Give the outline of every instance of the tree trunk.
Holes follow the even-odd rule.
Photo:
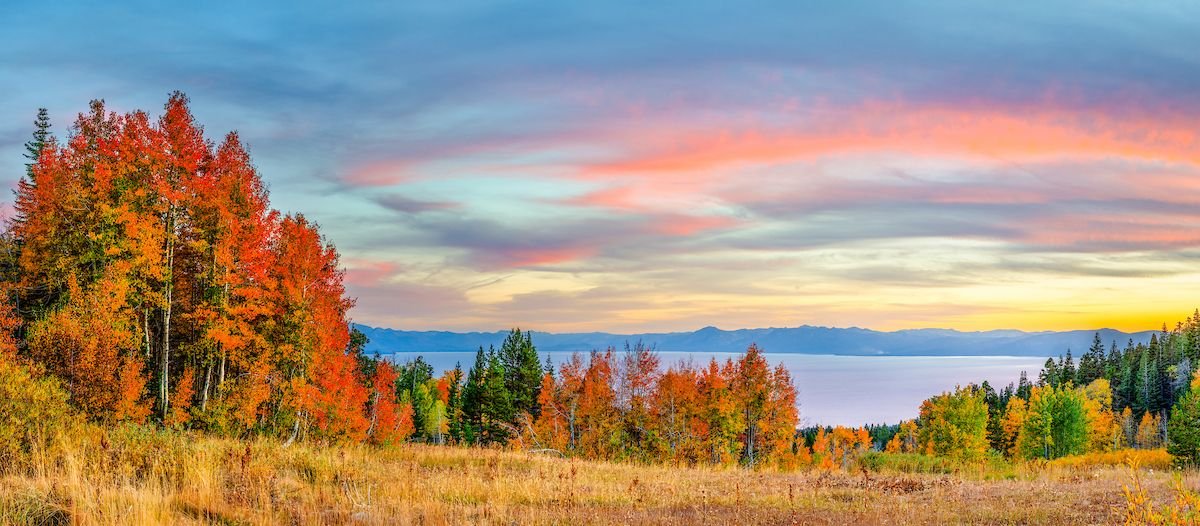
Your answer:
[[[174,233],[174,204],[171,204],[168,209],[166,225],[167,230],[166,251],[166,266],[164,290],[164,309],[162,321],[163,330],[162,339],[162,365],[161,394],[162,418],[167,418],[169,407],[170,342],[170,334],[173,299],[173,275]]]
[[[206,367],[206,371],[204,389],[202,400],[201,409],[202,411],[206,410],[207,402],[209,398],[209,393],[211,384],[212,374],[212,366],[211,361]]]

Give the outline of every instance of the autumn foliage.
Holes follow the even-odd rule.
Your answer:
[[[65,141],[46,136],[37,146],[39,154],[18,187],[15,208],[4,237],[4,332],[14,338],[0,342],[0,355],[29,363],[60,381],[74,406],[96,421],[150,421],[229,434],[266,433],[291,438],[392,441],[406,437],[405,416],[384,367],[369,372],[373,363],[351,344],[347,313],[353,302],[346,298],[336,250],[303,215],[281,215],[270,207],[267,192],[236,132],[213,142],[191,114],[186,96],[175,92],[156,121],[140,110],[117,115],[98,100],[74,122]]]
[[[639,344],[619,355],[614,349],[582,355],[578,353],[559,367],[558,374],[548,373],[543,377],[539,399],[540,414],[519,438],[530,445],[593,458],[612,459],[662,460],[685,465],[708,464],[739,464],[750,467],[795,468],[810,461],[809,450],[795,432],[798,421],[794,387],[785,368],[770,368],[757,347],[752,346],[737,361],[731,358],[722,363],[714,359],[700,369],[685,361],[662,370],[655,352]]]

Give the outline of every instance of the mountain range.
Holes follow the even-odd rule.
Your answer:
[[[886,332],[854,327],[836,328],[804,325],[799,327],[723,330],[711,326],[690,332],[615,334],[599,332],[581,333],[555,333],[533,332],[533,341],[539,351],[586,351],[611,347],[622,349],[626,342],[642,341],[663,352],[742,352],[753,342],[766,352],[785,353],[873,356],[1056,356],[1070,349],[1077,360],[1090,346],[1097,331],[1106,348],[1115,341],[1122,349],[1131,338],[1136,343],[1147,343],[1156,330],[1129,333],[1112,329],[1030,332],[1011,330],[968,332],[945,329],[915,329]],[[499,346],[508,332],[461,332],[399,330],[355,324],[369,339],[366,351],[385,356],[396,353],[467,352],[492,345]]]

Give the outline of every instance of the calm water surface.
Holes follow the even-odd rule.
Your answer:
[[[888,356],[847,356],[764,353],[771,365],[782,363],[790,370],[797,387],[801,418],[805,424],[858,425],[865,423],[891,423],[916,416],[921,401],[930,396],[952,388],[957,384],[987,381],[998,387],[1017,380],[1023,369],[1034,379],[1046,358],[995,356],[908,357]],[[475,352],[437,352],[433,353],[397,353],[391,356],[394,361],[403,363],[413,359],[419,354],[438,371],[453,368],[456,362],[461,362],[465,371],[474,361]],[[691,359],[697,364],[705,364],[712,356],[721,361],[738,354],[720,353],[659,352],[663,366]],[[564,352],[543,353],[543,360],[548,355],[555,365],[565,362],[571,353]]]

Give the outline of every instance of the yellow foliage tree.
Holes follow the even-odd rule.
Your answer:
[[[1001,425],[1003,442],[1002,445],[1004,453],[1011,457],[1018,456],[1018,437],[1027,417],[1027,405],[1024,399],[1015,396],[1009,399]]]
[[[1111,451],[1118,448],[1120,444],[1120,427],[1117,422],[1111,406],[1112,392],[1108,379],[1101,378],[1093,381],[1084,388],[1085,399],[1084,403],[1088,424],[1088,452],[1102,452]]]
[[[1162,447],[1163,443],[1161,429],[1161,418],[1157,415],[1147,411],[1143,416],[1137,428],[1137,447],[1144,449],[1152,449]]]

